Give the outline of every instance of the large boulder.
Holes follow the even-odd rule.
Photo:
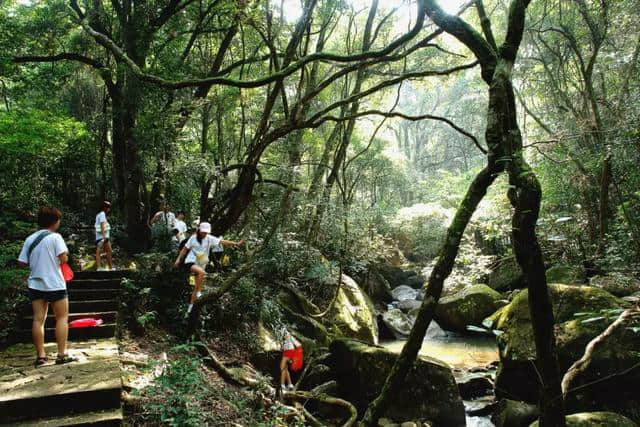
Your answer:
[[[502,292],[524,287],[524,280],[522,271],[520,267],[517,263],[514,257],[509,257],[498,262],[486,278],[487,285],[494,290]]]
[[[552,283],[575,284],[584,283],[585,279],[584,273],[582,270],[572,266],[564,265],[555,265],[546,270],[546,279],[548,283]]]
[[[399,309],[393,308],[382,314],[382,321],[388,330],[398,339],[406,339],[408,336],[414,324],[414,319]]]
[[[442,298],[439,302],[436,310],[435,319],[443,329],[458,332],[465,332],[467,325],[481,326],[483,319],[496,311],[500,306],[505,304],[500,302],[502,298],[501,294],[483,284],[478,284],[465,289],[453,295]]]
[[[493,413],[491,416],[491,420],[496,427],[527,427],[535,420],[539,417],[539,410],[537,405],[519,401],[515,401],[507,399],[501,399],[497,404]]]
[[[640,291],[640,280],[637,279],[626,274],[618,273],[613,272],[607,275],[601,275],[595,276],[590,279],[590,285],[605,290],[618,297],[626,297]]]
[[[378,331],[375,311],[372,302],[366,294],[351,277],[343,274],[341,286],[335,301],[326,317],[331,323],[331,329],[335,329],[342,337],[355,338],[368,343],[377,344],[378,340]]]
[[[378,267],[380,273],[388,282],[392,289],[402,285],[406,285],[416,289],[418,289],[422,287],[425,281],[420,272],[389,264],[383,264]]]
[[[393,299],[397,301],[412,300],[416,300],[419,294],[419,291],[410,287],[405,285],[401,285],[393,289],[391,292]]]
[[[589,368],[575,380],[573,387],[578,389],[570,395],[567,407],[574,411],[610,410],[630,416],[637,421],[640,416],[637,406],[637,386],[640,382],[640,368],[637,349],[640,349],[640,335],[627,328],[618,328],[595,352]],[[500,364],[496,379],[496,396],[533,402],[537,402],[539,381],[535,362],[536,358],[534,340],[528,303],[528,291],[524,290],[517,294],[509,305],[501,309],[493,319],[493,327],[504,332],[498,337]],[[603,331],[611,321],[602,320],[585,322],[573,315],[578,312],[598,313],[602,310],[617,309],[626,306],[626,302],[600,289],[588,286],[574,286],[559,284],[550,284],[549,289],[555,322],[556,345],[561,375],[570,365],[582,356],[588,342]],[[589,387],[578,387],[593,382]],[[620,372],[625,372],[625,376],[617,376]]]
[[[569,415],[565,417],[567,427],[638,427],[638,424],[627,418],[619,414],[608,412],[589,412],[585,413],[580,413]],[[530,425],[530,427],[539,427],[539,422],[537,421]]]
[[[402,420],[413,419],[427,419],[442,427],[456,427],[465,425],[465,416],[464,407],[451,369],[441,361],[420,355],[413,365],[399,391],[390,397],[389,404],[383,416],[392,419]],[[369,346],[359,342],[348,340],[335,340],[330,347],[332,364],[338,383],[340,396],[353,403],[362,414],[367,406],[379,393],[398,356],[397,354],[380,347]]]
[[[393,300],[391,293],[391,287],[389,283],[377,269],[371,269],[366,275],[362,281],[364,290],[369,297],[375,302],[388,303]]]

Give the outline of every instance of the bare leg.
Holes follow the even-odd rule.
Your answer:
[[[32,301],[33,314],[32,329],[32,336],[35,348],[37,353],[37,357],[47,357],[44,348],[44,326],[48,310],[48,302],[43,299]]]
[[[96,252],[96,270],[98,270],[100,268],[101,264],[101,248],[99,247],[97,247]]]
[[[112,249],[110,241],[109,241],[105,243],[105,247],[104,247],[106,255],[107,263],[109,270],[113,269],[112,268]]]
[[[197,294],[201,291],[203,282],[205,277],[205,270],[201,267],[197,265],[192,265],[190,271],[195,274],[195,285],[190,301],[191,304],[194,304],[197,298]]]
[[[285,385],[287,384],[288,366],[288,358],[287,358],[283,356],[281,359],[280,366],[280,374],[281,372],[280,378],[280,382],[281,386]]]
[[[59,356],[66,354],[66,350],[68,334],[68,297],[63,299],[59,300],[52,303],[56,321],[55,333]]]

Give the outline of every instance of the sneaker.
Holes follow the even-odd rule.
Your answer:
[[[295,388],[293,384],[289,384],[287,387],[288,391],[294,391]]]
[[[58,355],[55,361],[55,364],[59,365],[60,364],[65,364],[77,361],[79,360],[75,357],[70,356],[67,354],[63,354],[65,355]]]
[[[104,267],[100,267],[95,271],[106,271]]]
[[[282,393],[286,393],[288,390],[287,386],[283,384],[281,384],[281,391]]]

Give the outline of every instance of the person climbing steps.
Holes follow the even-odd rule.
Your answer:
[[[186,313],[186,317],[191,313],[194,304],[197,299],[201,297],[202,286],[206,273],[206,268],[209,262],[209,255],[211,250],[214,246],[219,245],[238,248],[245,243],[242,241],[237,242],[216,237],[211,235],[211,225],[207,222],[201,222],[195,234],[190,237],[178,255],[174,265],[177,268],[181,266],[183,261],[185,270],[195,276],[195,284]]]

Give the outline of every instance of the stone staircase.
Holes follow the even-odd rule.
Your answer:
[[[69,353],[80,361],[64,365],[55,365],[53,361],[56,353],[55,336],[55,320],[51,308],[45,324],[45,347],[51,362],[37,368],[32,365],[35,357],[30,330],[32,318],[30,310],[23,317],[20,330],[13,341],[19,342],[0,353],[0,424],[22,426],[118,426],[122,424],[121,394],[122,390],[121,372],[116,338],[118,299],[123,271],[109,272],[77,272],[73,281],[68,284],[70,320],[89,317],[103,320],[103,324],[97,327],[69,329]]]

